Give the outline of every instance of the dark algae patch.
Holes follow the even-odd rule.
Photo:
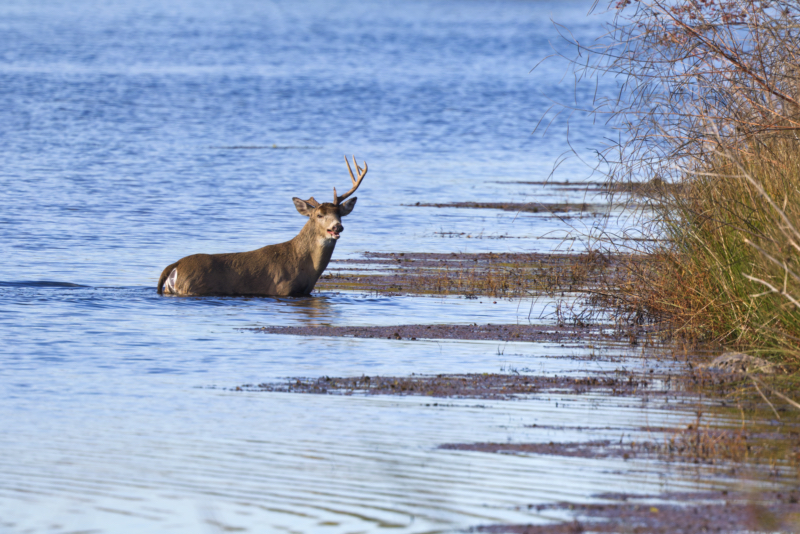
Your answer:
[[[447,398],[510,399],[518,396],[546,392],[561,391],[581,393],[600,389],[616,393],[630,393],[648,385],[647,381],[631,375],[580,378],[561,376],[542,376],[511,374],[483,374],[448,375],[444,374],[434,376],[418,375],[403,377],[381,376],[301,378],[293,378],[281,383],[248,384],[237,387],[237,391],[287,392],[316,394],[408,395],[426,396]]]
[[[561,503],[542,505],[530,505],[530,509],[543,513],[550,511],[568,511],[575,519],[561,523],[545,525],[487,525],[474,528],[469,532],[500,534],[569,534],[598,533],[634,534],[767,533],[796,533],[800,527],[800,511],[797,488],[784,491],[766,491],[755,493],[721,491],[697,493],[669,493],[648,497],[620,495],[615,497],[619,502],[596,504]]]

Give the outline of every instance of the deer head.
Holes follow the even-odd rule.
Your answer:
[[[359,167],[353,155],[353,161],[358,173],[358,180],[353,174],[346,156],[345,160],[353,186],[344,194],[338,197],[335,186],[333,190],[334,198],[332,203],[320,203],[312,197],[307,200],[294,197],[293,201],[298,212],[308,217],[315,228],[315,233],[325,239],[338,240],[343,229],[341,218],[352,212],[358,197],[349,198],[359,187],[369,168],[365,161],[363,170]]]

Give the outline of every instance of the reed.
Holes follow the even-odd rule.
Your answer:
[[[614,95],[596,99],[589,110],[620,131],[619,141],[604,148],[600,158],[616,191],[635,191],[628,196],[642,206],[636,224],[656,240],[633,245],[614,237],[601,239],[601,247],[616,251],[634,246],[651,260],[628,265],[625,281],[594,295],[627,321],[658,323],[674,334],[695,340],[710,340],[756,352],[800,370],[800,139],[800,5],[792,0],[702,0],[640,1],[620,0],[609,7],[616,15],[605,38],[588,45],[572,40],[580,52],[580,61],[571,60],[577,77],[614,75],[621,83]],[[648,187],[630,187],[647,182]]]

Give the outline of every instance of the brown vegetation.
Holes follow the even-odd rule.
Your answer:
[[[610,179],[622,188],[627,183],[671,184],[642,190],[645,206],[639,223],[661,242],[640,242],[636,251],[653,259],[626,265],[627,277],[613,279],[604,291],[596,292],[596,301],[614,308],[624,320],[668,325],[676,334],[692,340],[711,340],[765,355],[796,370],[800,361],[800,165],[800,4],[783,0],[678,0],[673,2],[620,0],[611,7],[617,14],[606,40],[588,48],[579,42],[582,60],[575,63],[577,76],[612,74],[624,81],[621,90],[608,98],[597,100],[592,112],[604,116],[623,133],[620,142],[602,153]],[[613,251],[630,245],[604,235],[607,248]]]

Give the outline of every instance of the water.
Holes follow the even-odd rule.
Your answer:
[[[3,338],[0,372],[0,532],[214,532],[225,530],[308,532],[442,532],[495,522],[541,522],[556,518],[528,510],[527,504],[562,500],[587,501],[598,492],[708,488],[726,481],[651,463],[480,454],[436,449],[444,442],[572,440],[639,436],[641,426],[679,423],[693,414],[600,395],[544,395],[524,402],[448,400],[431,407],[431,399],[340,397],[234,392],[225,388],[289,376],[479,372],[520,369],[547,374],[576,374],[651,364],[623,348],[607,348],[599,360],[574,347],[537,344],[296,338],[260,334],[241,329],[266,325],[547,322],[552,301],[480,303],[456,298],[369,297],[345,293],[302,299],[181,299],[156,297],[154,284],[163,267],[188,253],[248,250],[292,238],[303,222],[292,206],[291,196],[326,198],[349,183],[341,155],[355,153],[371,166],[334,257],[356,257],[364,251],[478,251],[582,250],[583,240],[560,242],[570,228],[550,215],[409,207],[416,202],[489,201],[583,201],[585,195],[501,182],[543,180],[565,148],[567,122],[559,119],[544,137],[530,135],[551,96],[573,89],[550,64],[529,73],[557,38],[548,17],[569,22],[578,35],[598,33],[600,20],[584,17],[587,3],[462,1],[356,2],[54,1],[5,0],[0,7],[0,178],[3,191],[0,224],[0,322]],[[582,151],[591,145],[599,130],[577,114],[570,124],[570,141]],[[580,180],[587,169],[568,161],[555,178]],[[532,424],[597,428],[593,432],[532,430]],[[462,231],[474,237],[442,238]]]

